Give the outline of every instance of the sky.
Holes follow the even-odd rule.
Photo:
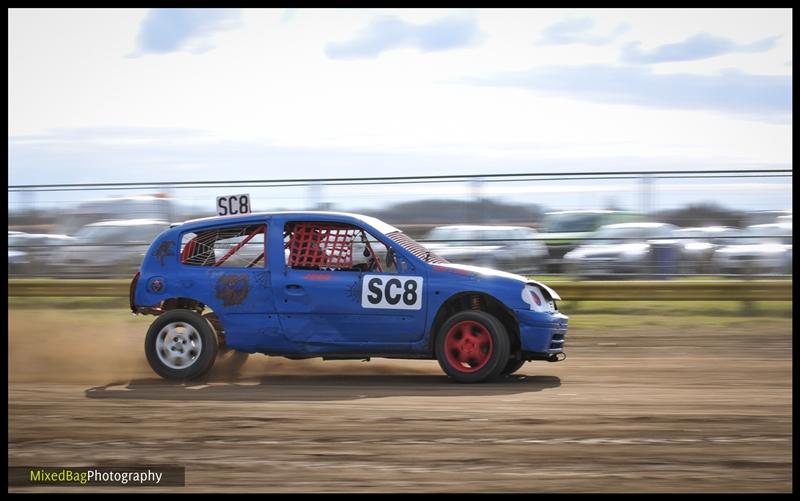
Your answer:
[[[112,9],[10,9],[9,14],[9,184],[260,179],[622,170],[791,168],[792,19],[790,9],[488,9]],[[770,210],[791,205],[790,186],[771,179],[706,184],[672,180],[657,183],[659,207],[704,200]],[[569,208],[617,203],[634,207],[640,197],[630,184],[567,183],[499,185],[484,188],[484,194]],[[470,197],[474,189],[468,185],[424,186],[347,191],[329,189],[314,193],[345,208],[373,206],[420,196]],[[284,200],[280,206],[298,208],[308,201],[307,191],[286,189],[259,195]],[[36,193],[37,202],[63,203],[79,195]],[[211,194],[185,193],[186,199],[203,205]]]

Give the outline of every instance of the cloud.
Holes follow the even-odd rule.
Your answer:
[[[459,16],[451,16],[421,24],[408,23],[392,16],[382,16],[374,19],[351,40],[328,44],[325,49],[326,56],[336,59],[376,58],[384,51],[406,47],[415,47],[423,52],[439,51],[466,47],[474,45],[480,41],[481,36],[476,19]]]
[[[520,72],[505,73],[491,77],[475,77],[464,80],[471,84],[520,87],[551,95],[558,95],[595,102],[690,110],[708,110],[742,115],[759,120],[785,122],[791,114],[791,77],[786,75],[756,75],[729,70],[713,75],[681,74],[656,74],[646,67],[601,65],[582,66],[547,66]]]
[[[84,144],[99,142],[108,144],[119,143],[149,142],[202,139],[208,136],[208,130],[174,127],[135,127],[111,126],[103,127],[59,128],[49,129],[43,133],[11,136],[8,139],[10,143],[61,143]]]
[[[297,9],[295,8],[285,8],[281,14],[280,19],[281,22],[284,23],[291,21],[296,15],[297,13]]]
[[[240,9],[200,9],[165,8],[150,10],[141,25],[137,40],[137,49],[127,57],[137,57],[147,54],[164,54],[181,51],[187,51],[195,53],[202,53],[213,48],[208,38],[216,32],[234,29],[241,26],[241,14]]]
[[[628,25],[622,24],[618,25],[610,34],[603,34],[593,33],[594,23],[594,19],[586,17],[587,18],[573,18],[565,20],[549,26],[543,30],[542,34],[537,43],[539,45],[558,45],[575,44],[604,45],[612,42],[619,36],[629,29]]]
[[[739,44],[729,39],[715,36],[705,33],[700,33],[681,42],[659,46],[649,51],[644,51],[639,48],[641,42],[632,42],[624,47],[622,53],[622,60],[627,63],[642,64],[695,60],[709,58],[731,53],[751,53],[764,52],[773,48],[782,36],[772,36],[747,44]]]

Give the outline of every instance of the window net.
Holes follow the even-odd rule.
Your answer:
[[[252,226],[224,228],[184,234],[182,239],[181,260],[183,264],[198,266],[214,266],[248,268],[264,262],[264,241],[265,225],[250,225]]]
[[[288,254],[288,265],[293,268],[302,268],[319,269],[323,268],[340,269],[349,269],[353,267],[353,240],[361,238],[361,230],[352,226],[318,222],[295,222],[291,227],[287,244]]]

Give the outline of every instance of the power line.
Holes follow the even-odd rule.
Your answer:
[[[311,183],[339,186],[385,184],[417,184],[462,182],[478,180],[485,182],[500,182],[576,180],[621,179],[649,176],[655,178],[744,178],[748,177],[771,178],[783,178],[792,177],[792,169],[783,169],[743,170],[675,170],[653,171],[592,171],[572,173],[564,172],[447,175],[326,178],[309,178],[237,180],[153,182],[35,184],[17,185],[8,185],[8,192],[43,191],[93,191],[106,190],[151,189],[211,188],[241,186],[246,187],[282,187],[305,186]]]

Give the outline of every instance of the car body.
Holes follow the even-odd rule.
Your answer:
[[[8,268],[10,276],[21,276],[46,275],[52,267],[52,257],[59,247],[74,241],[73,237],[67,235],[40,233],[30,233],[15,231],[9,231],[8,238]]]
[[[170,226],[166,220],[142,219],[127,219],[96,222],[83,227],[75,234],[73,244],[60,247],[53,257],[54,273],[59,276],[74,277],[101,277],[128,276],[136,270],[148,248],[150,242],[161,232]]]
[[[354,214],[327,212],[277,212],[191,220],[167,229],[153,241],[131,285],[131,308],[134,313],[157,315],[146,337],[146,353],[152,369],[164,378],[187,379],[199,377],[211,368],[219,350],[266,354],[291,358],[364,359],[371,357],[437,359],[446,373],[459,382],[477,382],[514,372],[527,360],[561,360],[568,318],[557,310],[558,295],[545,285],[518,275],[472,266],[451,264],[392,226],[371,217]],[[265,235],[260,243],[252,243],[257,235]],[[253,248],[238,256],[250,244]]]
[[[606,225],[639,221],[643,218],[638,213],[618,210],[569,210],[565,211],[555,211],[545,213],[539,236],[545,242],[550,256],[549,271],[554,272],[562,272],[563,256],[583,243],[583,239],[588,237],[599,228]]]
[[[720,248],[715,251],[712,259],[715,270],[722,274],[792,274],[792,222],[786,222],[778,223],[751,225],[743,230],[727,245]]]
[[[791,222],[792,214],[792,209],[786,210],[765,210],[748,212],[744,214],[744,226],[752,226],[766,224],[771,224],[785,222]]]
[[[66,208],[60,212],[55,224],[58,232],[73,234],[90,224],[104,221],[123,220],[164,220],[168,221],[181,220],[177,217],[181,210],[181,206],[164,192],[154,194],[140,194],[118,197],[111,197],[85,201],[75,206]]]
[[[707,226],[701,227],[680,228],[674,231],[673,235],[680,250],[678,269],[679,273],[683,275],[712,273],[712,258],[714,251],[728,244],[741,231],[735,228],[723,226]]]
[[[449,261],[517,272],[538,272],[544,269],[548,253],[546,246],[539,238],[538,232],[534,228],[518,226],[467,225],[439,226],[431,230],[423,241],[427,247]]]
[[[636,223],[622,223],[602,226],[581,245],[564,256],[564,262],[568,273],[584,277],[639,276],[666,275],[675,273],[679,248],[676,240],[670,238],[677,227],[668,223],[652,222],[638,222]]]

